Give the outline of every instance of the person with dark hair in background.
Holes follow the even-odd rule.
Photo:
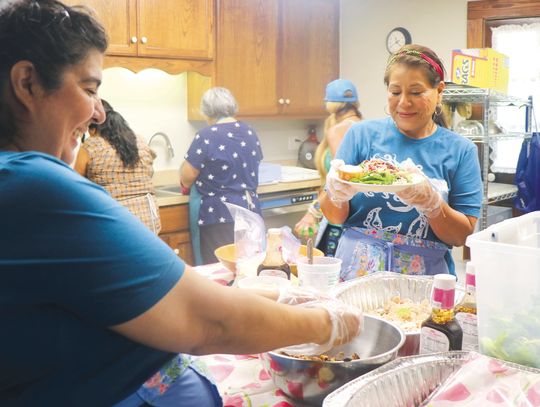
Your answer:
[[[326,86],[325,101],[326,109],[330,115],[326,119],[324,125],[324,136],[315,153],[315,165],[321,177],[321,185],[325,184],[326,176],[330,168],[330,162],[334,157],[345,134],[350,127],[362,119],[362,115],[359,109],[359,101],[357,89],[351,81],[344,79],[338,79],[331,82]],[[315,199],[304,216],[295,226],[295,234],[304,239],[317,236],[317,247],[324,252],[326,256],[334,256],[342,229],[340,225],[328,224],[321,211],[319,201]]]
[[[384,76],[390,118],[363,121],[352,126],[342,142],[327,178],[327,195],[322,197],[321,208],[331,223],[344,223],[344,230],[335,256],[343,259],[341,278],[345,280],[380,270],[387,270],[410,274],[455,273],[450,247],[463,245],[467,236],[473,232],[482,205],[482,188],[477,150],[472,142],[447,129],[441,106],[442,93],[445,86],[443,64],[436,54],[427,47],[414,44],[403,47],[389,58]],[[406,162],[405,169],[418,173],[423,182],[395,193],[358,192],[355,187],[340,180],[336,170],[344,163],[354,165],[375,157],[392,160],[399,163]]]
[[[179,352],[197,355],[209,353],[258,353],[291,345],[306,344],[314,355],[357,337],[362,322],[359,310],[320,296],[300,306],[285,305],[297,301],[292,293],[272,294],[274,301],[258,294],[216,284],[187,266],[170,248],[101,187],[81,176],[67,164],[73,162],[79,139],[93,123],[102,124],[106,117],[98,94],[107,39],[103,27],[81,7],[69,7],[55,0],[14,0],[0,6],[0,202],[0,321],[0,405],[5,406],[219,406],[223,404],[216,388],[194,364],[184,364]]]
[[[158,235],[161,228],[158,206],[152,181],[154,153],[141,137],[137,137],[121,114],[113,109],[109,103],[102,99],[102,103],[106,116],[105,120],[102,124],[92,123],[89,127],[89,136],[84,142],[79,150],[75,164],[75,170],[95,183],[104,187],[111,195],[136,216],[152,231]]]

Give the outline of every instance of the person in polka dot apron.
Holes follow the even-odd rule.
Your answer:
[[[261,214],[259,201],[256,191],[258,184],[258,169],[263,156],[258,136],[251,126],[235,119],[238,108],[235,98],[227,88],[215,87],[204,92],[201,102],[201,112],[206,116],[209,126],[204,128],[197,133],[185,156],[185,160],[181,167],[181,183],[183,188],[195,188],[194,193],[200,195],[190,201],[190,212],[194,206],[198,207],[198,213],[195,221],[199,227],[200,239],[200,250],[203,264],[213,263],[218,261],[214,254],[216,248],[234,242],[234,222],[224,202],[237,205]]]

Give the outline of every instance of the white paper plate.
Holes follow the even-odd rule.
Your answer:
[[[390,184],[386,185],[380,184],[367,184],[347,181],[340,179],[338,180],[345,184],[353,186],[357,192],[373,192],[384,193],[382,192],[393,193],[398,192],[409,187],[417,185],[421,183],[424,179],[421,175],[417,174],[411,174],[412,182],[403,184]]]

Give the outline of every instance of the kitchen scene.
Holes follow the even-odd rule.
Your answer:
[[[540,1],[534,0],[128,0],[63,0],[64,5],[87,5],[108,34],[99,95],[103,103],[104,122],[90,124],[71,163],[76,172],[107,189],[111,196],[142,220],[149,231],[140,264],[157,252],[162,266],[186,264],[179,283],[161,299],[148,299],[145,310],[157,320],[170,314],[197,323],[189,314],[215,313],[206,337],[232,335],[207,347],[152,340],[152,332],[180,337],[194,328],[184,323],[182,329],[160,330],[147,321],[141,337],[129,324],[140,318],[115,320],[106,327],[144,346],[178,354],[136,388],[93,405],[136,406],[362,406],[367,407],[540,406],[540,76]],[[183,297],[201,295],[200,309],[171,313],[163,304],[182,283],[186,279]],[[17,403],[18,394],[0,385],[0,400]],[[134,145],[137,157],[136,181],[131,181]],[[124,179],[112,165],[132,167]],[[99,167],[110,172],[99,176]]]

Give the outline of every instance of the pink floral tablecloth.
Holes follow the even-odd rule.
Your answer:
[[[200,357],[212,373],[217,385],[225,407],[293,407],[298,404],[293,401],[275,386],[270,376],[263,367],[258,355],[233,355],[217,354]],[[217,262],[216,264],[193,267],[197,272],[218,283],[229,286],[234,280],[234,274]]]

